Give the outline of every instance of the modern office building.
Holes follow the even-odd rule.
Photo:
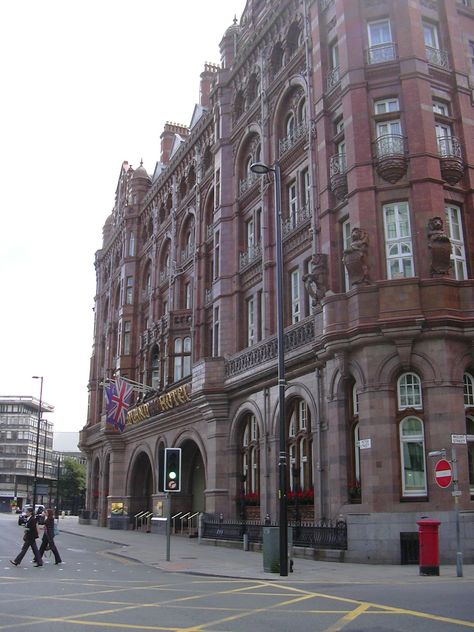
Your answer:
[[[446,449],[450,461],[454,445],[458,472],[460,523],[465,559],[474,561],[474,203],[474,8],[469,0],[248,0],[242,17],[227,29],[220,43],[221,64],[203,66],[200,95],[189,127],[167,123],[161,135],[161,155],[153,174],[124,162],[120,168],[113,209],[104,226],[102,247],[96,254],[95,332],[90,372],[88,418],[79,442],[88,459],[88,507],[105,527],[114,501],[130,516],[144,509],[159,512],[163,498],[158,479],[163,447],[183,448],[182,492],[172,496],[173,511],[200,511],[232,517],[278,518],[279,396],[277,381],[277,309],[275,204],[281,194],[286,386],[284,400],[290,519],[296,495],[305,519],[344,519],[348,524],[347,560],[400,562],[402,540],[417,531],[417,519],[427,515],[441,520],[441,557],[452,561],[455,550],[453,496],[436,484],[432,451]],[[105,423],[104,383],[120,375],[152,389],[135,395],[123,434]],[[260,161],[274,170],[265,176],[256,175],[250,166]],[[274,187],[275,170],[281,172],[281,186]]]
[[[17,506],[21,508],[24,504],[33,502],[34,480],[36,454],[38,445],[37,486],[37,503],[46,504],[50,502],[52,490],[56,480],[56,473],[52,454],[53,436],[53,423],[44,418],[43,414],[54,412],[54,407],[42,400],[41,405],[40,431],[38,440],[38,426],[40,403],[37,398],[26,396],[0,396],[0,511],[6,512]]]

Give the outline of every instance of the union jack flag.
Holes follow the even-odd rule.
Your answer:
[[[133,390],[132,386],[120,378],[116,378],[114,382],[110,382],[105,389],[107,401],[106,408],[106,422],[113,425],[116,430],[122,433],[125,427],[126,416],[130,403],[131,394]]]

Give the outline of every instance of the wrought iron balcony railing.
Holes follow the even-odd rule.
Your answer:
[[[309,206],[306,204],[301,208],[287,218],[283,220],[282,225],[282,236],[284,237],[296,229],[303,223],[311,217]]]
[[[246,252],[241,252],[239,256],[239,270],[245,267],[251,263],[255,260],[261,257],[262,253],[262,249],[261,244],[256,244],[249,247]]]
[[[375,141],[375,151],[377,159],[378,158],[405,155],[405,139],[402,135],[396,134],[386,134],[378,137]]]
[[[385,43],[369,47],[367,54],[367,61],[368,65],[388,62],[396,59],[396,47],[395,43]]]
[[[448,71],[450,68],[448,52],[443,50],[427,46],[426,47],[426,52],[428,63],[432,65],[440,67]]]
[[[450,136],[437,137],[438,146],[438,150],[440,157],[445,158],[450,158],[452,157],[462,159],[462,154],[461,145],[457,137]]]
[[[328,72],[326,79],[326,85],[327,91],[329,91],[333,88],[339,83],[340,79],[339,65]]]
[[[240,195],[244,194],[246,191],[250,189],[255,182],[259,179],[259,175],[252,172],[250,172],[244,179],[240,180],[239,189],[239,191]]]
[[[308,126],[306,121],[302,121],[294,128],[293,132],[284,138],[279,141],[279,155],[281,156],[295,145],[301,138],[307,134],[308,130]]]
[[[339,153],[330,157],[329,167],[330,169],[330,176],[331,178],[335,176],[344,174],[346,171],[346,153]]]

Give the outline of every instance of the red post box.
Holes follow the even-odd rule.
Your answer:
[[[439,576],[439,538],[438,529],[441,521],[426,519],[417,521],[419,528],[419,569],[420,575],[434,575]]]

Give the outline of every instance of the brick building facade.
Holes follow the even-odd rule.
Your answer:
[[[81,449],[88,454],[88,507],[105,526],[113,502],[123,503],[125,512],[157,511],[163,496],[157,488],[161,449],[174,446],[183,448],[183,491],[172,498],[174,511],[222,513],[227,517],[277,515],[278,435],[274,195],[272,178],[254,175],[249,166],[258,161],[281,168],[287,443],[289,461],[288,492],[291,517],[296,495],[305,518],[346,518],[349,543],[346,559],[399,562],[401,533],[414,532],[421,514],[442,519],[441,559],[453,559],[452,494],[436,486],[429,451],[451,448],[451,433],[467,437],[457,450],[464,559],[474,561],[474,295],[473,291],[474,69],[474,10],[469,0],[301,0],[249,0],[240,21],[229,27],[220,43],[221,65],[205,65],[201,78],[201,101],[195,108],[190,127],[167,123],[161,136],[161,157],[153,175],[122,163],[112,212],[104,226],[103,248],[96,253],[97,288],[88,421],[81,434]],[[116,373],[154,389],[137,397],[122,435],[106,425],[103,384]]]

